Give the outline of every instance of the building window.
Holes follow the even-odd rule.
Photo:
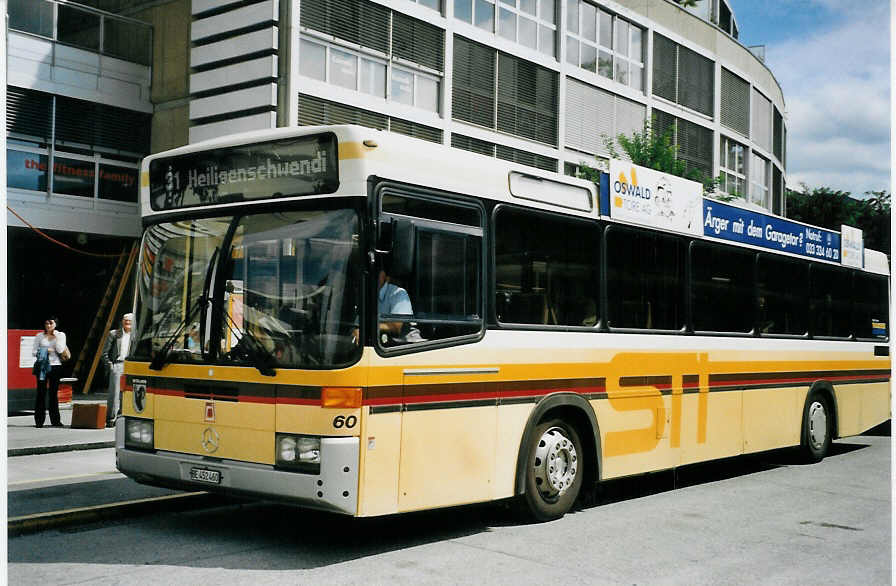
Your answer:
[[[487,0],[455,0],[455,17],[508,40],[550,56],[556,57],[556,28],[557,12],[555,0],[501,0],[497,3]]]
[[[362,93],[438,113],[441,81],[440,76],[407,66],[399,66],[386,59],[368,56],[359,51],[354,51],[338,46],[304,38],[301,41],[300,73],[304,76]]]
[[[653,109],[653,130],[660,135],[669,133],[673,144],[678,147],[677,158],[685,161],[688,171],[695,170],[704,177],[712,177],[713,167],[713,148],[714,142],[713,131],[710,129],[659,110]]]
[[[753,152],[750,162],[750,202],[767,209],[769,208],[769,198],[768,160]]]
[[[773,154],[779,161],[783,161],[783,149],[784,131],[783,118],[776,106],[773,110]]]
[[[719,188],[725,193],[742,198],[746,198],[746,180],[745,159],[746,147],[722,135],[720,142],[720,174],[722,181]]]
[[[745,137],[750,137],[750,88],[748,82],[730,72],[722,67],[721,76],[720,122],[723,126],[739,133]]]
[[[304,28],[332,36],[363,48],[351,47],[314,37],[314,33],[302,35],[300,52],[300,74],[307,77],[398,103],[439,113],[441,78],[444,67],[444,31],[429,24],[363,0],[352,0],[346,10],[364,20],[368,28],[348,27],[331,4],[317,0],[310,0],[302,3],[302,23]]]
[[[142,22],[71,5],[43,0],[10,0],[8,7],[10,29],[38,35],[70,45],[144,65],[150,65],[152,56],[151,26]],[[54,23],[54,6],[58,12]]]
[[[31,33],[50,38],[54,37],[54,3],[44,0],[9,0],[8,8],[9,24],[9,29]]]
[[[486,47],[460,37],[455,37],[453,115],[455,119],[469,122],[521,137],[556,146],[557,140],[558,77],[557,73],[528,61]]]
[[[49,160],[46,149],[33,149],[22,143],[10,140],[8,144],[6,156],[7,180],[7,187],[26,190],[46,192],[48,188],[48,164]]]
[[[654,32],[653,94],[661,97],[705,115],[712,116],[714,104],[714,65],[713,61]]]
[[[772,129],[773,125],[772,114],[773,107],[771,101],[766,98],[754,89],[752,96],[751,121],[751,137],[754,143],[767,152],[772,152]]]
[[[421,5],[434,10],[441,13],[441,6],[439,0],[410,0],[417,3]]]
[[[149,152],[149,117],[143,114],[90,102],[9,86],[7,90],[7,128],[8,145],[6,156],[8,188],[79,197],[90,199],[96,198],[135,204],[138,199],[138,162],[140,157]]]
[[[566,59],[568,63],[635,89],[642,92],[644,85],[643,30],[639,27],[589,3],[581,0],[568,0],[566,5],[567,9],[567,40]]]
[[[781,170],[776,165],[772,165],[772,206],[771,210],[773,214],[783,215],[785,214],[783,192],[783,176]]]
[[[567,78],[566,105],[566,146],[585,152],[593,154],[606,152],[605,139],[614,139],[620,134],[630,136],[634,132],[643,130],[646,109],[644,105],[592,86],[571,78]]]

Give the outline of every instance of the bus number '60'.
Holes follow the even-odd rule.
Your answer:
[[[353,415],[345,416],[340,415],[336,417],[333,422],[333,427],[336,428],[353,428],[357,423],[357,417]]]

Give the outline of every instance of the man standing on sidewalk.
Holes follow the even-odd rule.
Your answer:
[[[134,316],[131,312],[122,316],[120,329],[110,331],[107,337],[102,356],[109,374],[106,420],[106,427],[114,427],[120,408],[120,379],[123,372],[123,364],[129,349]]]

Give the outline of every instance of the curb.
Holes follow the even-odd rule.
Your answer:
[[[8,537],[30,534],[50,529],[56,529],[78,524],[121,518],[125,516],[141,516],[161,512],[173,512],[208,507],[222,503],[221,497],[204,492],[194,492],[190,493],[170,495],[102,505],[28,515],[14,518],[8,520]]]
[[[8,449],[7,456],[10,457],[46,454],[73,451],[98,449],[115,447],[115,440],[108,441],[61,445],[41,446]]]

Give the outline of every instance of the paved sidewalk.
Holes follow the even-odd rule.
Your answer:
[[[60,405],[60,414],[64,428],[50,428],[48,417],[43,428],[35,428],[33,411],[12,414],[7,416],[7,431],[8,457],[78,450],[114,447],[115,430],[111,428],[97,429],[74,429],[70,428],[73,403],[106,403],[105,393],[92,393],[87,395],[75,395],[72,403]]]

